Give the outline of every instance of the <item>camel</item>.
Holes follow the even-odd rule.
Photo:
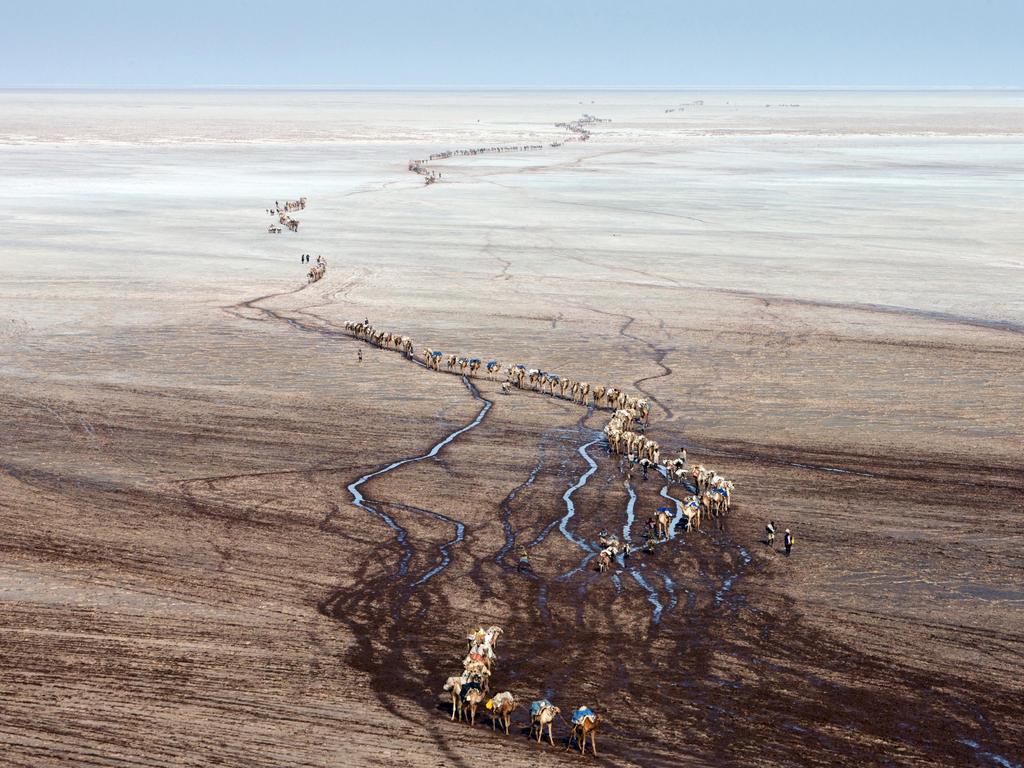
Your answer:
[[[490,674],[495,656],[490,647],[482,644],[474,646],[470,652],[463,660],[464,668],[477,670],[476,664],[482,665],[483,669]]]
[[[694,526],[699,529],[701,522],[701,507],[698,498],[694,496],[690,496],[684,505],[683,509],[683,513],[687,520],[686,530],[693,530]]]
[[[489,377],[493,380],[498,373],[500,372],[501,366],[500,362],[493,360],[486,362],[485,369]]]
[[[449,677],[444,684],[443,691],[450,693],[452,705],[452,713],[451,720],[455,721],[457,712],[460,711],[462,686],[470,682],[470,677],[465,673],[462,675]]]
[[[715,499],[709,491],[705,491],[700,494],[699,499],[702,510],[706,511],[709,515],[713,515],[715,511]]]
[[[593,401],[595,406],[601,406],[604,400],[606,389],[604,386],[595,386],[592,391],[593,393]]]
[[[669,538],[669,530],[672,517],[666,511],[659,511],[656,517],[656,531],[659,539],[666,540]]]
[[[714,473],[701,465],[696,465],[691,468],[690,473],[697,490],[703,492],[707,488],[709,479]]]
[[[504,691],[495,695],[488,705],[491,713],[492,732],[496,723],[501,723],[504,727],[505,734],[509,736],[509,731],[511,720],[511,714],[518,705],[513,695],[510,692]]]
[[[580,398],[579,403],[582,405],[587,405],[589,395],[590,391],[590,384],[586,382],[582,382],[580,385],[580,391],[579,389]]]
[[[501,392],[503,395],[507,395],[511,394],[512,390],[512,383],[508,381],[504,381],[501,386]]]
[[[596,734],[602,722],[602,715],[593,713],[589,708],[581,707],[573,716],[574,724],[566,750],[570,749],[574,740],[580,747],[581,754],[585,756],[587,739],[589,735],[593,754],[597,757],[596,744]],[[588,713],[577,719],[576,715],[584,711]]]
[[[517,387],[521,389],[525,388],[525,380],[527,376],[527,372],[525,366],[521,364],[514,364],[509,366],[506,372],[507,378],[514,383]]]
[[[497,641],[500,636],[503,635],[503,629],[497,625],[491,625],[486,631],[486,641],[492,648],[496,648]]]
[[[458,359],[456,355],[453,354],[448,356],[446,359],[446,365],[448,370],[450,371],[454,368],[456,364]]]
[[[457,362],[460,372],[464,375],[466,374],[469,364],[469,360],[466,358],[458,358]]]
[[[471,687],[466,690],[464,686],[463,703],[462,711],[465,715],[465,711],[468,707],[468,719],[471,726],[475,726],[475,717],[478,706],[484,700],[484,692],[479,688]]]
[[[496,645],[497,638],[503,634],[503,629],[497,625],[492,625],[487,628],[480,627],[470,632],[466,637],[469,649],[476,645],[485,644],[492,647]]]
[[[723,514],[728,513],[731,499],[730,489],[731,483],[725,482],[712,489],[710,493],[714,496],[718,514]]]
[[[468,675],[478,684],[485,693],[489,691],[490,673],[487,667],[481,662],[473,661],[465,665],[465,670],[464,674]]]
[[[597,558],[597,569],[599,573],[603,573],[606,568],[609,567],[612,561],[612,557],[609,553],[608,548],[600,552]]]
[[[622,436],[621,432],[617,430],[613,430],[606,432],[610,451],[616,454],[620,452]]]
[[[440,362],[443,356],[443,352],[435,351],[429,348],[426,348],[423,353],[424,359],[424,363],[431,369],[435,371],[439,371]]]
[[[666,467],[672,479],[682,484],[685,474],[685,451],[681,449],[679,457],[667,463]]]
[[[613,387],[609,387],[605,390],[605,394],[604,396],[606,404],[610,407],[616,407],[619,391]]]
[[[537,743],[541,742],[544,727],[547,725],[550,745],[554,746],[552,731],[552,724],[556,716],[560,715],[560,709],[546,700],[541,700],[532,702],[531,709],[531,717],[530,736],[536,729],[537,735]]]

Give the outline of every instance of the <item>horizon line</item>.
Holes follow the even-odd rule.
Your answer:
[[[743,90],[748,91],[891,91],[895,92],[952,91],[1019,91],[1024,89],[1022,85],[892,85],[728,85],[700,84],[656,85],[497,85],[481,84],[465,85],[437,84],[420,85],[398,84],[200,84],[176,85],[25,84],[10,85],[0,84],[0,91],[49,90],[117,91],[193,91],[214,90],[265,91],[282,90],[305,91],[460,91],[464,90],[487,91],[674,91],[682,90],[707,91]]]

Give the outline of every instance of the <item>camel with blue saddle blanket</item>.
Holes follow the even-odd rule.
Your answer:
[[[571,749],[574,741],[579,745],[581,753],[585,755],[588,735],[590,739],[593,754],[597,757],[596,742],[596,733],[602,722],[602,717],[587,706],[581,706],[574,711],[572,718],[572,729],[566,751]]]
[[[552,730],[552,725],[554,720],[560,713],[560,709],[545,699],[532,702],[530,712],[531,722],[529,736],[531,736],[536,729],[537,737],[537,743],[541,742],[543,731],[545,726],[547,726],[550,745],[554,746]]]

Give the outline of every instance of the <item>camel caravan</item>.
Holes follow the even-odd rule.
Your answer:
[[[266,209],[268,214],[278,217],[278,224],[287,228],[296,233],[300,222],[289,215],[292,211],[304,210],[307,203],[307,198],[302,197],[294,201],[286,201],[283,205],[279,201],[275,201],[274,207]],[[281,228],[272,224],[268,228],[268,232],[276,234],[281,232]]]
[[[544,149],[544,144],[524,144],[520,145],[501,145],[486,147],[455,149],[431,154],[425,159],[408,161],[408,170],[424,177],[425,184],[429,186],[442,179],[440,173],[427,167],[428,163],[440,160],[446,160],[454,157],[475,156],[479,155],[533,151]],[[585,126],[597,123],[611,122],[611,119],[602,119],[586,113],[576,121],[555,123],[555,127],[566,129],[569,135],[561,140],[551,142],[548,146],[558,147],[569,141],[586,142],[592,135]]]
[[[472,156],[489,153],[504,153],[519,152],[543,149],[543,145],[512,145],[508,146],[499,146],[463,149],[459,149],[431,154],[427,159],[419,160],[410,160],[408,164],[408,171],[424,176],[426,186],[432,184],[441,179],[441,174],[426,167],[426,164],[433,161],[449,159],[453,157]]]
[[[642,434],[649,424],[650,405],[647,399],[629,394],[618,388],[580,381],[516,363],[505,366],[499,361],[448,354],[426,347],[416,358],[413,340],[407,336],[376,330],[367,319],[362,322],[345,322],[345,330],[354,337],[384,349],[396,351],[434,371],[474,378],[484,377],[492,381],[502,378],[501,392],[507,395],[516,389],[557,397],[585,407],[613,409],[613,414],[603,429],[609,454],[622,456],[628,479],[639,468],[645,481],[652,470],[663,476],[667,481],[696,491],[680,502],[686,530],[700,529],[702,517],[720,518],[729,513],[735,485],[713,470],[700,465],[687,468],[685,449],[680,449],[676,457],[663,463],[660,444]],[[598,555],[597,566],[601,571],[619,555],[628,555],[625,545],[609,541]],[[672,517],[662,508],[655,519],[654,541],[669,540]]]
[[[509,691],[500,691],[490,698],[491,678],[497,660],[496,645],[503,632],[501,627],[494,625],[487,628],[479,627],[466,635],[467,655],[462,659],[463,673],[447,678],[442,689],[442,698],[451,704],[451,720],[465,721],[474,727],[477,714],[481,707],[489,714],[492,730],[503,729],[506,736],[510,735],[512,713],[519,706],[519,700]],[[573,712],[572,727],[566,750],[577,744],[582,754],[586,754],[586,744],[589,737],[593,754],[597,756],[596,733],[603,720],[588,707],[582,706]],[[550,745],[554,746],[553,729],[554,720],[561,717],[559,708],[546,699],[531,702],[529,738],[536,734],[539,744],[546,726]]]

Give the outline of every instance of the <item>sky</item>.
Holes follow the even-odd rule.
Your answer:
[[[441,87],[773,87],[1024,87],[1024,0],[571,0],[477,0],[276,0],[0,0],[0,87],[392,86]]]

